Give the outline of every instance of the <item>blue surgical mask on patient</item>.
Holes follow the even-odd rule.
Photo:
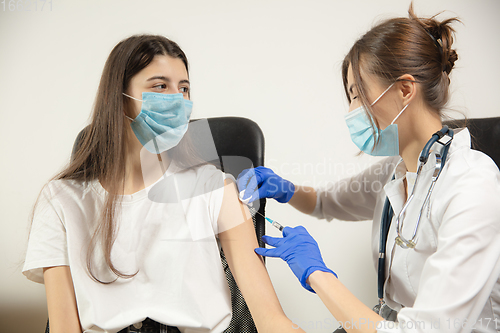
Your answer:
[[[193,104],[191,101],[184,99],[183,94],[166,94],[150,92],[142,92],[142,100],[137,99],[124,93],[122,94],[128,97],[142,102],[141,110],[138,116],[134,119],[127,117],[132,120],[131,127],[134,133],[142,145],[151,153],[158,154],[177,146],[187,130]]]
[[[397,124],[393,124],[403,112],[407,108],[409,104],[407,104],[389,125],[383,130],[376,128],[376,134],[374,134],[370,119],[371,116],[364,106],[361,106],[345,115],[345,120],[350,132],[351,139],[359,149],[368,154],[374,156],[394,156],[399,155],[399,148],[398,129]],[[371,105],[373,106],[393,85],[393,82]],[[378,137],[378,142],[375,146],[376,139],[375,135]]]

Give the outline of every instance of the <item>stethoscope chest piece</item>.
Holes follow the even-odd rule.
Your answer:
[[[407,249],[411,249],[415,248],[416,244],[417,243],[411,240],[406,240],[400,236],[398,235],[395,239],[395,243],[402,248]]]

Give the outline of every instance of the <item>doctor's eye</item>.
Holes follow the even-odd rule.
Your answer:
[[[358,96],[353,96],[351,100],[353,101],[354,100],[358,98]]]
[[[184,94],[189,92],[189,87],[181,87],[180,86],[179,91]]]

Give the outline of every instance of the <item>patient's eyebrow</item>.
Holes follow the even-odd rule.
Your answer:
[[[147,81],[158,80],[156,79],[162,80],[167,82],[171,82],[171,79],[167,77],[163,76],[154,76],[147,79]],[[183,80],[179,81],[179,84],[186,83],[189,85],[191,85],[190,84],[189,80]]]
[[[152,76],[154,77],[150,77],[150,78],[146,80],[149,81],[150,81],[158,79],[163,80],[167,82],[170,82],[171,81],[170,78],[168,78],[164,76]]]

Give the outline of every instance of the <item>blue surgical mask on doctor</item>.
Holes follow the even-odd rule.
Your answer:
[[[187,130],[193,104],[191,101],[184,99],[183,94],[166,94],[151,92],[142,92],[142,100],[137,99],[124,93],[122,94],[128,97],[142,102],[141,110],[138,116],[134,119],[128,118],[132,121],[131,126],[134,133],[142,145],[150,152],[154,154],[158,154],[177,146]]]
[[[364,106],[359,107],[345,115],[345,120],[349,130],[352,141],[354,142],[359,149],[368,154],[374,156],[394,156],[399,155],[399,148],[398,129],[397,124],[393,124],[403,112],[407,108],[409,104],[407,104],[388,126],[383,130],[376,128],[376,134],[379,140],[376,146],[375,144],[376,140],[370,119],[371,116]],[[395,84],[393,83],[370,105],[372,106],[384,96],[389,89]]]

